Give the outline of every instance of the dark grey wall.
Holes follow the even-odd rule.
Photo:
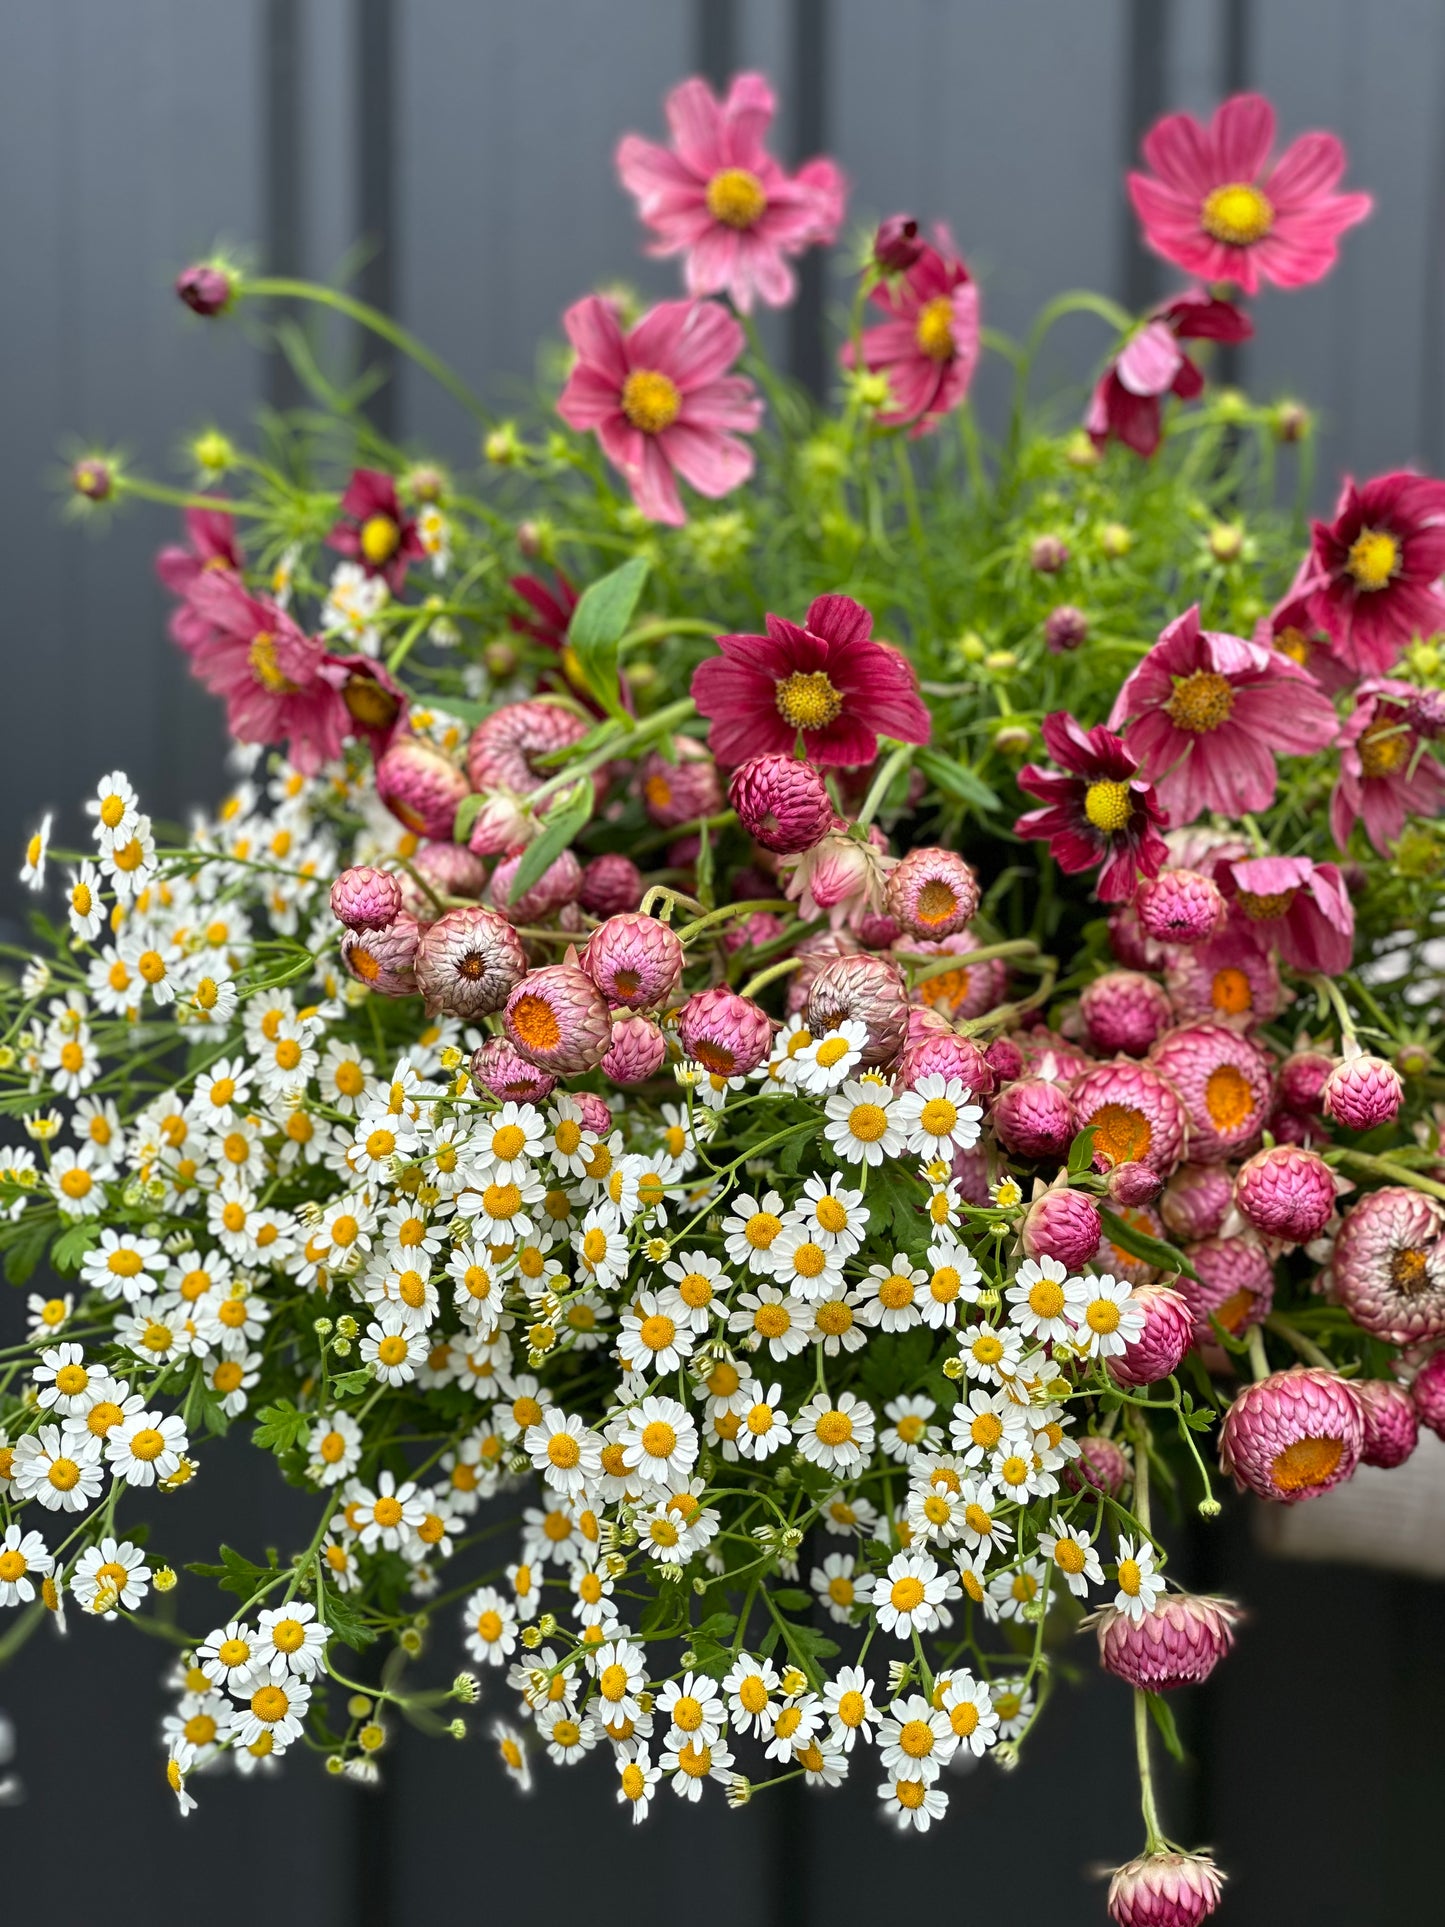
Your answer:
[[[1285,129],[1336,127],[1381,208],[1326,287],[1258,303],[1259,332],[1238,371],[1260,394],[1297,393],[1324,412],[1321,471],[1445,461],[1445,363],[1441,359],[1445,8],[1434,0],[711,0],[0,0],[0,690],[0,877],[10,905],[22,837],[46,803],[66,810],[105,768],[124,765],[156,812],[176,814],[218,788],[219,717],[169,651],[150,557],[173,518],[136,511],[107,531],[63,526],[57,482],[69,436],[121,445],[154,472],[206,421],[238,431],[259,401],[287,399],[286,375],[238,327],[199,324],[169,294],[173,271],[223,237],[272,270],[334,275],[360,236],[372,243],[361,285],[496,397],[521,392],[563,305],[596,278],[626,275],[653,293],[674,287],[671,266],[646,262],[610,160],[620,130],[660,128],[660,95],[685,71],[764,67],[784,101],[779,146],[796,157],[827,147],[851,173],[855,222],[900,206],[948,218],[984,284],[987,321],[1012,332],[1061,287],[1087,284],[1140,303],[1161,285],[1160,266],[1139,252],[1119,179],[1143,126],[1169,105],[1201,111],[1241,84],[1272,94]],[[156,1778],[157,1651],[112,1628],[83,1627],[63,1655],[42,1640],[0,1684],[18,1727],[29,1805],[0,1815],[7,1902],[64,1908],[82,1840],[86,1889],[121,1926],[155,1917],[152,1901],[115,1904],[109,1867],[143,1872],[170,1905],[202,1905],[216,1927],[264,1915],[278,1927],[551,1916],[558,1905],[601,1926],[686,1904],[694,1927],[898,1916],[900,1903],[992,1915],[1022,1905],[1069,1922],[1098,1916],[1079,1869],[1136,1846],[1124,1692],[1106,1679],[1059,1697],[1018,1776],[961,1782],[950,1826],[922,1843],[895,1843],[874,1826],[869,1783],[831,1799],[773,1794],[744,1816],[678,1814],[670,1793],[642,1837],[617,1817],[599,1773],[545,1778],[547,1796],[519,1808],[481,1750],[407,1741],[379,1798],[332,1786],[299,1759],[279,1783],[206,1785],[204,1811],[181,1827]],[[1235,1662],[1184,1714],[1198,1764],[1169,1778],[1168,1812],[1185,1840],[1213,1839],[1236,1873],[1229,1920],[1355,1927],[1438,1914],[1432,1818],[1442,1798],[1438,1589],[1255,1561],[1238,1521],[1195,1546],[1201,1579],[1241,1591],[1258,1609]],[[287,1536],[286,1493],[256,1488],[241,1450],[211,1454],[183,1527],[199,1556],[222,1510],[241,1541]],[[472,431],[406,371],[384,404],[392,430],[420,450],[467,459]],[[814,263],[795,315],[767,322],[772,342],[808,378],[823,369],[823,321],[840,288]],[[1086,322],[1060,338],[1060,366],[1080,376],[1099,344]]]

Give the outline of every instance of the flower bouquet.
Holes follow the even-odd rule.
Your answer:
[[[1061,296],[1020,345],[983,330],[979,289],[949,233],[897,215],[857,245],[827,408],[778,375],[760,351],[751,311],[792,298],[794,258],[843,230],[844,181],[827,159],[788,173],[767,152],[770,88],[744,74],[720,101],[697,79],[668,98],[669,145],[628,135],[616,160],[656,254],[681,257],[686,293],[641,313],[625,290],[582,296],[538,421],[500,422],[406,330],[342,293],[200,263],[178,285],[201,316],[321,302],[410,355],[482,423],[478,477],[383,441],[293,323],[282,333],[313,403],[248,454],[214,430],[196,438],[194,486],[169,488],[98,451],[73,471],[82,508],[153,499],[185,509],[184,541],[159,555],[176,644],[227,708],[237,786],[186,834],[160,830],[121,771],[96,784],[84,850],[30,842],[23,878],[39,892],[61,865],[64,908],[4,986],[0,1106],[24,1128],[2,1157],[0,1248],[16,1286],[51,1266],[0,1376],[0,1603],[15,1613],[3,1647],[67,1613],[143,1621],[174,1647],[164,1769],[183,1812],[210,1773],[273,1771],[293,1748],[372,1780],[398,1719],[456,1737],[479,1699],[507,1775],[603,1762],[625,1811],[863,1775],[903,1830],[943,1820],[953,1766],[1018,1760],[1083,1629],[1135,1698],[1144,1841],[1107,1900],[1118,1923],[1194,1923],[1216,1910],[1222,1874],[1162,1831],[1150,1735],[1177,1751],[1168,1695],[1204,1680],[1233,1644],[1238,1607],[1171,1584],[1167,1538],[1228,1481],[1272,1504],[1299,1504],[1445,1430],[1445,1080],[1431,1023],[1438,985],[1445,485],[1408,472],[1345,485],[1333,518],[1306,526],[1311,420],[1298,404],[1258,405],[1205,371],[1252,327],[1238,296],[1317,281],[1368,198],[1339,192],[1340,143],[1310,133],[1275,157],[1272,109],[1252,95],[1158,124],[1128,185],[1149,245],[1197,279],[1142,318],[1090,293]],[[166,1561],[168,1526],[218,1435],[235,1427],[314,1508],[310,1540],[289,1555],[229,1546],[182,1577]],[[1078,315],[1106,353],[1088,404],[1028,396],[1044,337]],[[986,434],[968,400],[981,353],[1011,364],[1015,398],[1001,434]]]

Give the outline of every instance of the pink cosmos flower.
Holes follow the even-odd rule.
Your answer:
[[[861,335],[861,359],[867,370],[887,376],[891,402],[876,418],[883,425],[911,424],[914,437],[928,432],[965,399],[978,359],[980,339],[980,306],[978,290],[945,230],[937,232],[939,247],[925,246],[916,261],[897,279],[877,283],[870,298],[889,318]],[[854,367],[857,357],[851,341],[840,350],[843,366]]]
[[[1201,630],[1197,604],[1165,628],[1158,642],[1129,675],[1117,697],[1109,720],[1157,786],[1160,800],[1175,825],[1186,825],[1205,810],[1232,817],[1270,807],[1277,788],[1276,753],[1308,754],[1332,744],[1338,727],[1334,709],[1312,678],[1286,656],[1232,635]]]
[[[686,521],[675,478],[678,474],[702,495],[718,499],[740,485],[753,473],[753,452],[730,431],[752,431],[758,426],[763,407],[749,378],[727,373],[744,347],[742,326],[718,303],[687,300],[659,303],[626,334],[612,303],[590,295],[566,310],[564,328],[579,357],[557,403],[559,415],[575,430],[596,432],[605,454],[626,479],[639,509],[651,520],[678,527]]]
[[[1206,128],[1184,113],[1163,117],[1144,138],[1143,155],[1154,174],[1131,172],[1127,184],[1149,248],[1207,282],[1232,281],[1252,295],[1264,279],[1284,288],[1298,288],[1322,278],[1335,263],[1338,235],[1371,212],[1372,197],[1362,193],[1339,195],[1332,192],[1347,162],[1344,147],[1334,135],[1316,131],[1299,136],[1276,162],[1272,157],[1276,115],[1263,96],[1240,93],[1222,103]]]
[[[1254,324],[1237,306],[1201,290],[1187,290],[1159,307],[1110,362],[1096,386],[1083,424],[1098,448],[1116,439],[1146,458],[1154,455],[1160,440],[1163,397],[1172,394],[1183,400],[1195,399],[1204,389],[1204,376],[1178,343],[1186,339],[1205,339],[1235,344],[1252,338]]]
[[[1312,528],[1310,609],[1316,620],[1334,638],[1337,653],[1358,675],[1385,674],[1404,646],[1416,635],[1428,636],[1445,626],[1445,601],[1437,582],[1445,566],[1445,482],[1398,470],[1370,480],[1360,487],[1346,477],[1332,523],[1316,522]]]
[[[1353,712],[1342,727],[1340,738],[1340,776],[1331,800],[1331,828],[1338,848],[1346,850],[1355,821],[1362,819],[1370,842],[1382,856],[1400,835],[1409,814],[1433,819],[1445,804],[1445,770],[1423,745],[1414,725],[1414,706],[1419,693],[1411,684],[1385,679],[1361,682]]]
[[[426,552],[415,519],[406,515],[401,507],[393,477],[381,471],[359,469],[354,472],[342,498],[340,518],[327,537],[328,544],[344,556],[359,562],[368,575],[384,577],[393,594],[400,594],[411,562],[425,559]]]
[[[1355,922],[1353,906],[1337,865],[1317,865],[1307,858],[1267,856],[1220,866],[1227,887],[1231,885],[1236,928],[1266,950],[1273,947],[1285,962],[1298,969],[1336,976],[1348,969],[1352,957]]]
[[[190,604],[190,589],[207,573],[222,570],[240,574],[244,561],[236,538],[232,516],[217,510],[190,509],[184,513],[186,544],[166,546],[156,555],[156,572],[163,585],[181,599],[172,615],[169,626],[172,639],[190,655],[206,637],[206,624]]]
[[[1294,583],[1273,610],[1257,622],[1252,640],[1261,645],[1276,649],[1313,676],[1327,694],[1334,695],[1354,682],[1357,672],[1341,654],[1331,628],[1321,621],[1317,606],[1318,577],[1308,556],[1300,567]],[[1329,622],[1338,623],[1338,617],[1326,610]]]
[[[727,293],[740,313],[750,313],[755,295],[770,306],[784,306],[795,297],[796,279],[787,259],[815,244],[831,244],[844,215],[845,182],[835,163],[823,157],[808,162],[790,178],[763,145],[776,106],[772,89],[760,73],[737,75],[720,103],[705,80],[694,76],[673,89],[664,103],[673,145],[663,148],[632,133],[622,138],[615,157],[621,182],[637,199],[641,218],[657,237],[647,251],[658,258],[684,254],[686,285],[693,296]]]
[[[187,602],[203,628],[191,653],[194,674],[227,702],[227,728],[240,741],[268,744],[287,742],[289,759],[302,774],[314,774],[323,763],[339,754],[351,721],[320,641],[307,636],[275,603],[249,595],[236,572],[228,568],[201,574],[189,589]]]
[[[1066,712],[1056,711],[1045,717],[1040,729],[1050,755],[1068,775],[1027,764],[1018,774],[1019,787],[1046,805],[1019,817],[1014,832],[1022,837],[1048,839],[1051,854],[1065,872],[1075,874],[1102,863],[1096,894],[1102,902],[1121,902],[1133,897],[1139,877],[1154,878],[1169,854],[1160,830],[1164,820],[1154,788],[1140,776],[1137,760],[1119,737],[1100,725],[1088,731]]]
[[[719,655],[702,662],[693,675],[691,692],[699,712],[713,721],[708,742],[717,761],[732,766],[762,753],[792,754],[800,736],[806,758],[820,766],[868,764],[876,757],[880,733],[904,742],[927,743],[932,719],[918,694],[914,672],[905,657],[891,645],[872,638],[872,617],[864,607],[844,595],[822,595],[813,601],[801,626],[771,613],[766,616],[767,635],[719,635]]]

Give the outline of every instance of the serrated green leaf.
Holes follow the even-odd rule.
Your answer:
[[[590,778],[581,781],[562,793],[546,816],[541,832],[523,853],[508,893],[508,903],[516,903],[544,874],[590,820],[595,799],[595,790]]]
[[[626,714],[619,699],[618,648],[631,620],[651,566],[645,557],[635,556],[589,586],[581,596],[568,627],[568,639],[587,687],[609,714],[620,718]]]
[[[1146,1691],[1145,1696],[1151,1715],[1167,1750],[1176,1761],[1182,1762],[1185,1758],[1185,1752],[1178,1733],[1171,1708],[1160,1694]]]
[[[927,748],[920,748],[915,752],[914,764],[941,789],[967,802],[981,812],[995,811],[1000,807],[1000,799],[995,791],[972,770],[940,752]]]
[[[363,1618],[348,1596],[331,1587],[323,1585],[318,1587],[318,1602],[320,1613],[333,1637],[358,1652],[375,1641],[379,1635]]]
[[[23,1219],[21,1234],[6,1252],[4,1262],[5,1275],[13,1285],[20,1286],[28,1281],[46,1254],[55,1220],[47,1218],[39,1223],[28,1223]]]
[[[220,1590],[230,1592],[244,1602],[249,1601],[264,1585],[283,1576],[281,1569],[275,1565],[259,1566],[223,1543],[219,1548],[221,1564],[190,1563],[186,1569],[191,1573],[216,1580]]]
[[[284,1398],[259,1409],[251,1441],[260,1449],[272,1451],[279,1456],[296,1448],[306,1436],[312,1423],[312,1415],[297,1410],[291,1401]]]
[[[368,1389],[374,1382],[374,1376],[368,1368],[362,1368],[345,1373],[331,1380],[331,1390],[334,1395],[340,1397],[350,1396]]]
[[[101,1234],[100,1227],[92,1222],[71,1226],[61,1233],[50,1250],[50,1263],[55,1270],[68,1276],[77,1272],[85,1253],[97,1243]]]
[[[787,1588],[770,1594],[773,1603],[783,1611],[802,1612],[807,1611],[812,1604],[811,1594],[797,1588]]]
[[[1139,1229],[1110,1209],[1101,1206],[1100,1217],[1105,1237],[1122,1250],[1158,1270],[1180,1273],[1197,1280],[1197,1275],[1187,1257],[1174,1246]]]

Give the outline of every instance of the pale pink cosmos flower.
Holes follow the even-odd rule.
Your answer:
[[[558,401],[558,413],[574,430],[596,432],[605,454],[626,479],[638,507],[650,520],[679,527],[687,520],[677,488],[678,474],[702,495],[718,499],[739,486],[753,473],[753,453],[732,431],[756,430],[763,407],[749,378],[728,373],[744,346],[742,326],[718,303],[686,300],[660,303],[625,334],[614,305],[599,296],[588,296],[567,310],[563,323],[578,358]]]
[[[1354,910],[1338,867],[1301,857],[1263,856],[1220,866],[1231,890],[1237,929],[1264,949],[1274,948],[1285,962],[1298,969],[1336,976],[1348,969],[1352,958],[1355,923]]]
[[[1233,282],[1252,295],[1264,279],[1284,288],[1298,288],[1320,279],[1334,266],[1339,235],[1371,212],[1372,198],[1364,193],[1339,195],[1332,191],[1345,168],[1346,152],[1338,137],[1321,131],[1302,134],[1274,161],[1275,114],[1263,96],[1243,92],[1222,103],[1206,128],[1182,112],[1157,121],[1143,142],[1143,155],[1153,174],[1130,172],[1128,189],[1150,249],[1208,283]]]
[[[637,198],[641,220],[658,236],[647,251],[658,258],[684,254],[686,286],[694,297],[726,293],[740,312],[750,313],[755,295],[769,306],[787,305],[797,290],[789,260],[810,246],[833,242],[844,213],[845,182],[835,162],[825,158],[812,159],[790,177],[763,145],[776,106],[772,88],[760,73],[736,75],[721,103],[703,78],[691,77],[673,90],[664,103],[673,143],[666,148],[629,133],[619,144],[616,159],[621,183]]]
[[[1270,807],[1277,787],[1276,753],[1309,754],[1333,743],[1338,727],[1334,707],[1307,673],[1282,653],[1228,634],[1201,629],[1197,604],[1171,623],[1125,681],[1108,720],[1155,784],[1160,802],[1176,826],[1186,825],[1205,810],[1232,817]]]

